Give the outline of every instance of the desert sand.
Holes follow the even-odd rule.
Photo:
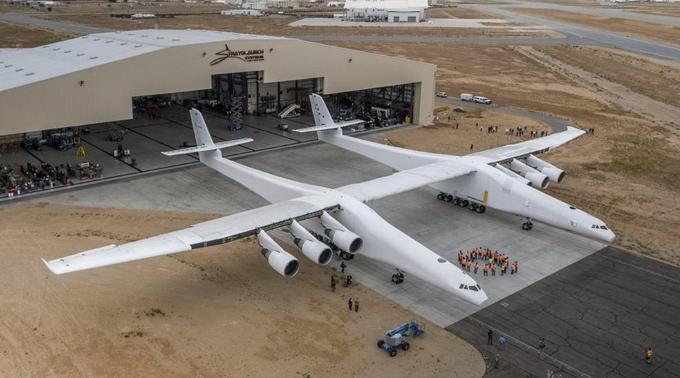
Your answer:
[[[91,208],[38,203],[0,207],[0,238],[3,242],[0,253],[4,262],[0,277],[0,309],[0,376],[104,376],[307,377],[382,377],[405,376],[440,377],[481,377],[486,367],[478,351],[454,335],[416,316],[405,309],[360,285],[346,288],[339,285],[335,293],[331,292],[329,282],[333,270],[315,265],[301,257],[301,272],[292,279],[285,279],[269,268],[255,241],[248,239],[192,252],[59,276],[52,275],[39,259],[52,258],[99,246],[128,241],[180,228],[212,218],[216,215]],[[375,346],[385,330],[412,318],[425,323],[426,334],[412,342],[411,349],[392,358]],[[346,302],[349,296],[360,298],[359,313],[347,311]]]

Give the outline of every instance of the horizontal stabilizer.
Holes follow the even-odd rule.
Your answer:
[[[250,138],[242,138],[233,140],[215,143],[211,145],[203,145],[162,152],[163,155],[170,156],[174,156],[195,153],[209,151],[231,147],[251,142],[254,140]]]
[[[314,132],[341,128],[355,125],[360,124],[365,122],[364,120],[356,119],[356,120],[334,123],[330,125],[324,125],[304,128],[296,129],[292,130],[295,132],[301,133]]]

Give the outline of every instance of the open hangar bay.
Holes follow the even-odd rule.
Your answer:
[[[434,65],[287,38],[200,30],[141,30],[93,34],[38,47],[3,52],[0,63],[0,166],[17,174],[27,164],[47,170],[65,170],[66,163],[76,167],[85,161],[101,167],[96,175],[70,174],[68,185],[101,178],[113,178],[193,163],[197,160],[194,155],[171,159],[161,156],[160,152],[195,143],[187,110],[191,107],[200,107],[211,122],[213,136],[217,141],[251,136],[255,142],[226,150],[225,155],[231,157],[310,141],[314,137],[292,133],[289,129],[310,126],[311,120],[307,95],[321,92],[335,112],[347,119],[360,117],[368,121],[367,127],[383,127],[410,123],[425,124],[430,122],[434,104]],[[10,192],[15,195],[66,184],[67,180],[19,185],[21,177],[0,180],[4,197]],[[73,152],[81,146],[85,149],[81,155]]]

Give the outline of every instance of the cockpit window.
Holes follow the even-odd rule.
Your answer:
[[[569,206],[570,209],[574,210],[577,209],[573,206]]]
[[[478,291],[478,288],[475,286],[470,286],[469,289],[473,291]]]
[[[459,289],[463,289],[465,285],[461,283],[459,287]]]

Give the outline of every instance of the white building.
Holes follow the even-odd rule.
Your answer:
[[[359,21],[382,22],[422,22],[425,18],[424,12],[428,5],[427,0],[346,0],[344,7],[346,10],[346,17],[348,20]]]

